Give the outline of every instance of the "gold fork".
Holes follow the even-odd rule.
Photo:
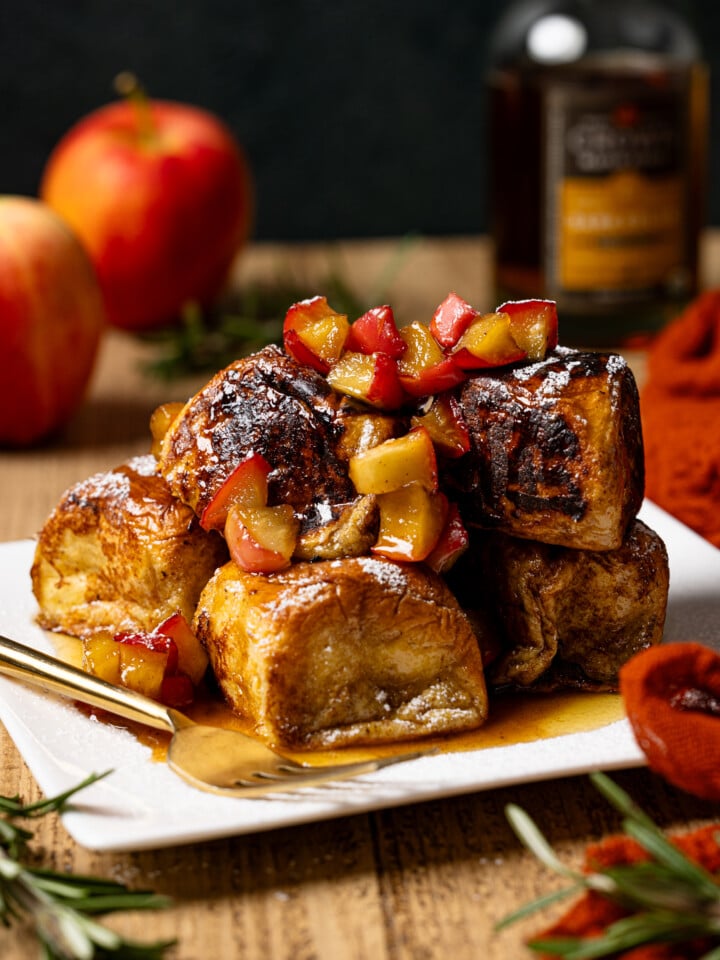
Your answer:
[[[259,797],[273,791],[288,791],[355,777],[425,755],[432,751],[419,751],[349,763],[315,766],[298,763],[279,754],[259,741],[240,732],[196,723],[178,710],[167,707],[131,690],[111,684],[62,661],[20,644],[0,635],[0,672],[51,691],[101,708],[130,720],[172,733],[166,759],[170,768],[183,779],[197,788],[226,796]]]

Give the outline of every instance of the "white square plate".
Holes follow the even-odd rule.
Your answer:
[[[464,752],[441,753],[385,769],[358,779],[286,795],[277,794],[261,799],[225,798],[199,791],[181,781],[126,729],[95,720],[56,696],[39,692],[7,678],[0,678],[0,717],[46,795],[64,791],[91,773],[113,769],[112,775],[77,795],[78,808],[62,817],[67,830],[81,845],[98,850],[139,850],[254,832],[447,796],[603,769],[607,770],[644,765],[644,758],[625,719],[592,730],[494,747]],[[665,641],[695,640],[720,649],[720,552],[651,503],[646,503],[640,516],[665,539],[670,558],[671,582]],[[17,641],[53,654],[52,640],[35,624],[36,604],[31,592],[29,572],[34,546],[31,541],[0,543],[0,631]]]

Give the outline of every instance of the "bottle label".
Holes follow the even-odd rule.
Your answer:
[[[565,84],[548,85],[545,100],[546,145],[545,186],[547,234],[545,238],[546,275],[559,293],[603,299],[621,299],[671,291],[677,293],[691,281],[688,267],[687,110],[688,87],[682,74],[663,73],[657,85],[630,77],[624,82],[616,76],[607,88]]]

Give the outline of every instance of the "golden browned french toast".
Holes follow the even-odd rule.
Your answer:
[[[479,648],[467,619],[442,579],[422,566],[369,557],[312,563],[297,563],[283,572],[267,575],[243,573],[232,561],[219,570],[201,594],[194,626],[208,653],[216,679],[232,708],[252,723],[258,735],[270,743],[293,748],[322,748],[374,742],[409,740],[431,734],[449,733],[479,727],[487,716],[488,705]]]
[[[202,530],[192,510],[172,496],[151,455],[134,459],[110,472],[98,474],[71,487],[63,496],[40,531],[31,572],[33,590],[40,608],[39,623],[46,628],[85,638],[100,630],[151,630],[176,611],[191,619],[200,593],[217,566],[227,559],[226,547],[220,535]]]
[[[542,360],[510,358],[491,367],[457,364],[437,343],[427,359],[413,338],[395,337],[411,358],[400,368],[349,349],[337,366],[315,364],[327,343],[309,337],[318,354],[269,347],[228,365],[184,405],[163,405],[152,418],[153,454],[77,485],[65,495],[41,532],[32,576],[44,626],[83,636],[99,631],[151,630],[175,611],[192,621],[225,699],[263,739],[282,748],[309,749],[404,740],[477,728],[488,716],[486,678],[491,689],[615,688],[619,667],[636,652],[661,639],[668,591],[668,558],[659,537],[635,519],[643,498],[643,450],[637,387],[622,357],[564,349],[544,329]],[[298,305],[307,313],[317,299]],[[484,341],[467,342],[481,353]]]
[[[545,689],[568,687],[616,690],[619,668],[634,654],[661,641],[666,610],[669,577],[667,551],[660,537],[643,522],[635,520],[620,548],[610,551],[584,551],[533,542],[495,532],[478,535],[465,562],[465,571],[456,571],[457,591],[469,604],[481,604],[485,625],[490,617],[499,648],[487,671],[490,686]]]
[[[390,437],[397,428],[398,419],[356,407],[332,391],[325,378],[272,345],[219,371],[185,406],[164,435],[159,451],[159,468],[176,497],[193,508],[200,518],[237,465],[251,453],[263,455],[273,467],[269,480],[269,504],[291,504],[301,525],[297,559],[323,559],[365,554],[377,533],[377,510],[372,499],[361,504],[348,474],[347,460],[354,453]]]
[[[619,548],[642,502],[644,487],[644,461],[637,386],[629,368],[621,356],[557,349],[540,362],[507,367],[471,376],[459,390],[460,404],[471,435],[471,450],[447,472],[446,483],[457,494],[465,523],[483,528],[497,529],[517,537],[579,549],[610,550]]]
[[[356,498],[345,464],[338,455],[338,446],[343,433],[339,412],[341,398],[333,393],[323,376],[297,363],[273,345],[247,358],[238,360],[217,374],[188,403],[165,435],[159,459],[161,471],[175,496],[189,505],[200,515],[240,460],[253,451],[266,457],[273,467],[270,489],[271,503],[288,503],[303,513],[312,502],[344,503]]]

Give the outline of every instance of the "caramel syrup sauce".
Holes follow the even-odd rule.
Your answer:
[[[300,762],[320,765],[412,752],[419,749],[437,750],[443,753],[468,752],[541,740],[598,729],[624,718],[625,713],[622,699],[618,694],[565,691],[553,693],[508,694],[491,698],[489,718],[481,728],[466,732],[392,743],[336,749],[303,751],[281,749],[283,754]],[[181,711],[198,723],[232,729],[252,736],[252,726],[233,712],[214,690],[201,691],[197,701]],[[78,704],[79,708],[100,720],[125,725],[140,743],[150,748],[153,761],[165,762],[171,734],[118,718],[94,708]],[[82,662],[82,642],[75,638],[54,634],[50,636],[59,657],[80,669]]]

